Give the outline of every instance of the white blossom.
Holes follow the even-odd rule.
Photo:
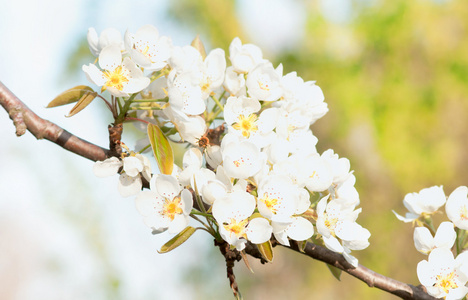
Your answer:
[[[83,65],[82,68],[90,82],[102,87],[102,91],[107,90],[113,95],[117,97],[128,97],[130,94],[139,92],[146,88],[150,84],[150,79],[144,76],[143,73],[135,64],[131,59],[127,57],[122,61],[122,55],[120,49],[116,46],[110,45],[101,50],[99,57],[99,65],[102,70],[98,69],[95,64]]]
[[[403,201],[404,205],[409,211],[404,217],[400,215],[395,212],[394,213],[398,219],[405,222],[405,223],[414,221],[420,217],[425,214],[431,214],[438,210],[446,201],[446,197],[443,191],[442,186],[435,186],[423,189],[418,193],[410,193],[406,195]]]
[[[452,192],[447,201],[445,209],[448,217],[455,225],[457,227],[461,229],[468,230],[468,198],[467,196],[468,192],[468,188],[465,186],[460,186]]]
[[[428,261],[424,260],[418,263],[417,268],[417,273],[419,280],[426,288],[428,293],[436,298],[440,298],[444,297],[446,300],[461,299],[468,293],[468,289],[465,285],[468,280],[468,275],[461,270],[466,268],[466,260],[465,255],[461,254],[455,260],[452,253],[448,248],[436,248],[429,254]]]
[[[454,244],[457,235],[454,229],[454,224],[450,222],[442,222],[439,227],[434,237],[431,234],[429,230],[425,227],[416,227],[414,231],[414,241],[416,249],[420,252],[427,255],[435,248],[444,248],[451,249]]]

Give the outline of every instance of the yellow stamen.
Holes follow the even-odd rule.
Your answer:
[[[451,272],[451,273],[443,275],[439,275],[435,276],[437,277],[436,281],[435,286],[441,289],[446,293],[450,292],[449,291],[449,290],[457,288],[458,286],[455,281],[455,276],[456,276],[454,272]]]
[[[248,222],[248,219],[242,220],[244,221],[237,222],[233,219],[231,219],[231,223],[229,224],[223,224],[224,228],[229,232],[233,233],[237,236],[235,237],[242,237],[246,238],[245,228]]]
[[[276,213],[278,209],[276,206],[279,204],[279,200],[275,198],[270,198],[268,194],[269,193],[264,193],[263,198],[259,199],[267,206],[267,208],[275,214],[277,214]]]
[[[121,66],[120,66],[116,68],[112,72],[108,71],[103,71],[103,75],[107,80],[102,89],[103,90],[104,90],[108,87],[113,87],[121,91],[123,88],[124,84],[128,82],[129,80],[124,74],[123,70]]]
[[[338,222],[338,218],[331,218],[326,214],[324,214],[325,218],[325,223],[324,221],[325,226],[329,229],[331,234],[334,236],[335,236],[335,229]]]
[[[250,137],[250,134],[258,130],[257,121],[257,116],[254,114],[252,114],[247,117],[246,118],[243,114],[239,115],[238,122],[233,125],[233,129],[240,130],[243,136],[247,138]]]
[[[179,197],[175,197],[172,201],[168,199],[166,199],[166,201],[163,207],[163,215],[167,216],[171,221],[175,218],[176,214],[181,214],[183,211],[181,205],[181,200]]]

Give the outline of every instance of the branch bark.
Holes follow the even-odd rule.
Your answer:
[[[425,292],[422,286],[415,286],[398,281],[375,272],[359,264],[357,268],[355,268],[345,260],[343,256],[340,254],[315,244],[308,242],[303,253],[299,248],[296,242],[292,241],[290,247],[285,247],[287,248],[305,255],[312,258],[329,264],[340,269],[354,277],[366,283],[370,287],[374,287],[395,295],[403,299],[411,299],[432,300],[436,299]]]
[[[0,103],[10,116],[16,129],[16,134],[18,137],[23,135],[27,130],[38,139],[46,139],[56,144],[69,151],[94,161],[104,160],[110,155],[109,150],[103,148],[79,138],[51,122],[47,120],[42,119],[31,110],[19,99],[0,81]]]
[[[41,118],[32,111],[19,99],[0,81],[0,103],[9,115],[16,129],[16,136],[22,136],[27,130],[38,139],[46,139],[73,153],[94,161],[101,161],[119,152],[117,141],[120,139],[121,130],[112,136],[112,131],[110,138],[111,146],[112,150],[105,149],[79,138],[51,122]],[[416,287],[396,280],[377,273],[361,265],[356,268],[352,267],[344,258],[342,255],[312,243],[308,243],[302,252],[294,241],[290,247],[285,247],[292,250],[329,264],[338,268],[364,282],[370,287],[374,287],[395,295],[403,299],[436,299],[425,292],[421,286]],[[261,260],[263,259],[257,248],[253,245],[248,245],[245,250],[250,255]]]

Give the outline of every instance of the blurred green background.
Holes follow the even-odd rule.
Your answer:
[[[264,14],[260,8],[271,4],[265,0],[226,0],[220,1],[198,0],[173,0],[165,3],[165,19],[154,16],[149,8],[140,19],[159,28],[162,21],[183,31],[185,45],[198,33],[209,50],[219,46],[227,52],[233,37],[239,36],[243,42],[259,45],[274,65],[283,64],[285,73],[295,71],[305,80],[316,80],[323,91],[330,110],[326,116],[311,126],[319,141],[318,152],[331,148],[342,157],[347,157],[356,176],[363,211],[357,221],[372,232],[369,248],[353,252],[364,266],[384,275],[415,285],[419,284],[416,274],[416,264],[425,257],[414,250],[411,225],[397,221],[391,210],[406,213],[402,203],[404,195],[434,185],[443,185],[447,196],[459,185],[467,185],[468,101],[468,1],[398,0],[386,1],[370,0],[272,1],[300,9],[300,27],[290,33],[298,38],[282,40],[288,45],[262,44],[259,38],[269,34],[274,41],[275,31],[261,33],[255,25],[268,18],[280,28],[287,21],[280,11],[270,16],[266,6]],[[87,161],[86,172],[76,171],[83,160],[77,157],[77,162],[68,165],[69,176],[46,178],[39,172],[46,164],[32,165],[41,181],[64,180],[58,184],[44,184],[48,205],[55,208],[54,212],[82,236],[82,241],[102,265],[96,282],[86,299],[157,299],[165,282],[139,283],[140,296],[130,297],[135,276],[127,270],[137,263],[124,257],[138,258],[148,245],[121,236],[117,247],[105,239],[125,227],[131,236],[141,235],[154,240],[144,226],[133,228],[129,224],[141,221],[130,200],[114,200],[117,194],[86,197],[83,202],[76,198],[77,190],[104,189],[100,179],[91,178],[91,163]],[[244,299],[392,299],[396,297],[372,288],[346,274],[337,282],[324,264],[279,247],[275,251],[275,262],[264,266],[250,260],[255,273],[251,274],[242,263],[237,264],[235,271]],[[146,254],[156,258],[146,263],[147,267],[164,274],[182,273],[181,290],[190,287],[185,295],[190,299],[232,299],[223,260],[208,238],[200,234],[193,237],[198,239],[165,256],[159,256],[151,247]],[[86,43],[86,30],[80,30],[81,40],[71,46],[63,73],[69,74],[60,78],[57,93],[82,79],[81,64],[92,62]],[[85,27],[92,27],[108,13],[105,1],[91,1],[87,3],[90,13]],[[54,121],[87,140],[93,131],[79,132],[84,113],[72,120]],[[53,188],[70,182],[70,176],[76,180],[76,187],[68,187],[67,199],[58,199]],[[114,17],[114,23],[98,28],[98,32],[107,27],[125,27],[125,13]],[[178,260],[177,267],[159,270],[160,260]],[[111,226],[103,220],[118,205],[120,215],[111,217]],[[105,137],[106,119],[94,127],[101,128]],[[161,34],[177,39],[172,33],[161,30]],[[27,160],[16,150],[10,150],[22,160]],[[61,152],[55,145],[50,145],[50,151]],[[116,177],[107,181],[114,189]],[[137,10],[134,4],[131,9],[143,12],[144,3]],[[107,143],[93,136],[104,147]],[[20,89],[12,90],[22,98]],[[246,20],[258,17],[257,23]],[[62,120],[66,109],[58,114]],[[70,154],[63,161],[74,159]],[[440,213],[438,220],[447,219]],[[102,3],[92,11],[95,3]],[[141,25],[132,25],[135,31]],[[31,146],[39,143],[32,139]],[[42,107],[50,100],[45,98]],[[28,299],[19,297],[7,299]]]

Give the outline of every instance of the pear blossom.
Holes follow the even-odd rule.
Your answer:
[[[218,48],[211,51],[204,60],[198,50],[191,46],[182,47],[175,48],[174,54],[171,59],[170,63],[173,68],[168,78],[170,104],[188,114],[194,115],[202,113],[205,109],[205,100],[223,85],[226,67],[226,63],[224,51]]]
[[[257,46],[252,44],[242,44],[241,40],[236,36],[231,43],[229,49],[232,66],[236,72],[241,73],[247,73],[251,71],[255,66],[264,61],[263,56],[261,49]]]
[[[286,246],[290,246],[289,239],[287,238],[298,241],[304,241],[312,237],[314,233],[314,227],[310,221],[302,217],[291,217],[291,221],[286,223],[276,222],[272,222],[273,233],[277,241]]]
[[[226,100],[226,104],[224,108],[224,119],[228,125],[235,123],[239,124],[239,130],[242,130],[242,135],[247,137],[254,131],[258,129],[256,124],[257,117],[256,113],[260,110],[261,106],[260,102],[256,99],[248,97],[242,96],[238,98],[236,97],[230,97]]]
[[[140,92],[149,85],[150,79],[144,76],[142,71],[136,66],[134,62],[127,57],[122,62],[122,55],[120,49],[114,45],[110,45],[101,50],[99,57],[99,65],[102,70],[99,70],[94,64],[84,65],[82,68],[90,82],[102,87],[102,91],[107,90],[113,95],[117,97],[128,97],[130,94]]]
[[[122,160],[116,157],[112,157],[102,161],[98,161],[94,164],[93,169],[94,174],[98,177],[106,177],[114,175],[122,168],[124,172],[119,176],[118,190],[123,197],[134,195],[141,191],[142,187],[142,182],[141,175],[149,182],[151,179],[151,171],[150,162],[148,158],[140,154],[135,154],[123,158]]]
[[[293,216],[289,217],[291,218],[285,222],[278,222],[272,221],[271,224],[273,228],[273,233],[275,237],[280,243],[284,245],[289,246],[289,238],[298,241],[303,241],[311,238],[314,233],[314,229],[312,223],[308,220],[300,215],[307,211],[309,209],[310,205],[309,193],[304,189],[298,189],[298,196],[296,204],[296,209]]]
[[[355,187],[356,177],[350,173],[345,181],[338,185],[332,185],[329,189],[331,195],[334,200],[340,203],[345,206],[354,207],[360,204],[359,194]]]
[[[197,72],[201,67],[202,62],[203,64],[203,59],[200,52],[194,47],[190,45],[185,46],[181,47],[178,46],[174,47],[172,55],[169,60],[169,64],[173,70],[175,70],[177,74],[180,74],[188,72]]]
[[[424,260],[418,263],[417,268],[417,273],[420,283],[425,286],[428,293],[436,298],[455,299],[463,299],[468,292],[468,287],[465,286],[468,280],[468,275],[462,270],[466,270],[466,260],[465,255],[461,254],[455,259],[451,251],[446,248],[436,248],[429,254],[428,261]]]
[[[283,90],[280,84],[282,69],[282,64],[275,70],[270,62],[259,64],[249,72],[247,76],[246,83],[249,95],[260,100],[269,101],[273,101],[277,100],[282,96]]]
[[[168,77],[168,89],[169,103],[174,110],[178,110],[188,115],[198,115],[202,113],[206,110],[206,103],[202,96],[202,92],[201,88],[198,84],[198,79],[194,73],[188,72],[177,75],[176,70],[172,70]]]
[[[397,218],[402,221],[406,223],[411,222],[426,214],[432,214],[440,208],[446,201],[446,197],[443,191],[442,186],[432,186],[434,187],[426,188],[422,189],[419,193],[410,193],[406,195],[403,201],[404,205],[409,211],[404,217],[400,215],[393,211]]]
[[[183,170],[179,174],[179,182],[185,186],[190,185],[194,191],[195,190],[202,191],[205,184],[210,180],[214,180],[215,176],[214,172],[206,168],[202,168],[203,160],[202,154],[200,150],[196,148],[189,148],[185,153],[183,159]]]
[[[299,109],[303,111],[307,118],[310,125],[314,123],[318,119],[324,116],[328,111],[327,105],[324,101],[324,96],[322,90],[312,81],[305,82],[301,77],[297,76],[296,72],[291,72],[281,78],[281,85],[283,89],[283,96],[282,100],[274,104],[277,105],[288,111],[293,111]]]
[[[319,155],[317,154],[311,154],[306,157],[301,167],[300,171],[304,177],[304,181],[306,186],[309,191],[314,192],[318,192],[327,190],[331,185],[333,180],[333,176],[332,169],[328,162]]]
[[[234,178],[245,179],[256,174],[261,168],[261,167],[265,162],[265,154],[260,152],[256,145],[248,141],[243,141],[239,143],[231,142],[233,143],[224,143],[226,139],[226,135],[222,143],[222,148],[223,166],[229,176]]]
[[[277,222],[288,222],[291,216],[295,213],[299,200],[299,191],[290,178],[284,175],[271,175],[273,176],[268,176],[259,183],[257,194],[258,192],[257,203],[259,212],[267,219]]]
[[[237,97],[246,95],[245,79],[243,75],[238,73],[234,71],[234,66],[230,66],[226,68],[226,72],[224,81],[223,86],[226,91],[232,96],[237,96]]]
[[[199,84],[202,90],[202,97],[205,99],[210,95],[216,90],[223,85],[224,80],[225,76],[226,66],[225,54],[224,50],[218,48],[211,51],[210,52],[205,59],[199,71]]]
[[[96,57],[98,57],[102,49],[110,45],[114,45],[118,47],[122,51],[126,50],[125,49],[121,33],[117,29],[113,28],[108,28],[102,31],[99,37],[95,29],[96,28],[92,28],[92,27],[88,29],[87,38],[89,48],[92,54]]]
[[[228,194],[223,198],[217,200],[213,203],[212,212],[219,225],[219,231],[223,239],[240,251],[244,249],[247,241],[249,240],[253,243],[258,244],[264,243],[270,239],[272,232],[272,228],[267,220],[261,217],[248,220],[255,208],[255,198],[250,194],[244,191],[237,190]]]
[[[275,138],[275,134],[272,130],[276,127],[276,123],[278,112],[276,108],[270,108],[265,110],[259,115],[256,114],[261,108],[260,102],[256,99],[243,96],[237,97],[229,97],[224,108],[224,118],[228,126],[229,133],[233,133],[256,144],[260,149],[272,143]]]
[[[247,182],[242,179],[238,180],[234,186],[228,176],[227,176],[223,166],[219,165],[216,170],[216,179],[209,179],[202,189],[202,198],[205,203],[212,205],[216,199],[220,199],[225,197],[229,193],[236,191],[246,191],[247,187]]]
[[[145,25],[138,29],[134,35],[127,30],[125,34],[125,47],[133,60],[140,66],[152,71],[158,71],[164,68],[167,64],[172,52],[172,42],[170,38],[163,36],[160,37],[157,29],[151,25]]]
[[[172,122],[177,129],[181,139],[193,145],[197,145],[199,140],[205,133],[207,129],[205,120],[201,116],[195,115],[197,116],[188,115],[179,110],[173,109],[174,108],[170,106],[162,110],[164,115]]]
[[[214,169],[218,167],[222,162],[222,156],[221,147],[217,145],[207,145],[205,148],[205,157],[207,164],[213,168]]]
[[[303,162],[304,158],[303,156],[293,154],[281,160],[273,165],[273,169],[272,173],[277,174],[282,174],[287,176],[291,178],[294,184],[300,187],[305,187],[304,176],[297,171],[300,170],[301,166]]]
[[[136,197],[135,201],[137,209],[143,216],[145,224],[155,232],[159,233],[167,230],[170,233],[176,234],[183,230],[188,225],[189,215],[193,206],[192,194],[186,189],[182,190],[176,178],[171,175],[155,175],[151,181],[150,186],[150,191],[143,191]]]
[[[445,207],[448,218],[455,224],[455,226],[461,229],[468,230],[468,198],[467,196],[468,192],[468,188],[465,186],[460,186],[452,192],[448,199]]]
[[[333,177],[333,182],[336,186],[340,184],[347,180],[350,175],[350,161],[346,158],[339,158],[338,154],[334,153],[333,149],[328,149],[322,153],[321,157],[326,160],[332,169]]]
[[[456,237],[456,233],[454,229],[454,224],[450,222],[442,222],[433,238],[429,230],[425,227],[416,227],[414,231],[414,241],[416,249],[420,252],[427,255],[435,248],[444,248],[451,249],[454,244]]]
[[[369,244],[368,240],[370,236],[370,232],[355,222],[361,209],[354,210],[354,206],[345,206],[335,200],[332,200],[327,204],[328,195],[320,200],[317,206],[317,213],[318,217],[316,225],[317,226],[317,230],[321,235],[326,247],[334,252],[341,253],[347,261],[355,267],[357,268],[358,260],[350,254],[351,250],[361,250],[366,248]]]

